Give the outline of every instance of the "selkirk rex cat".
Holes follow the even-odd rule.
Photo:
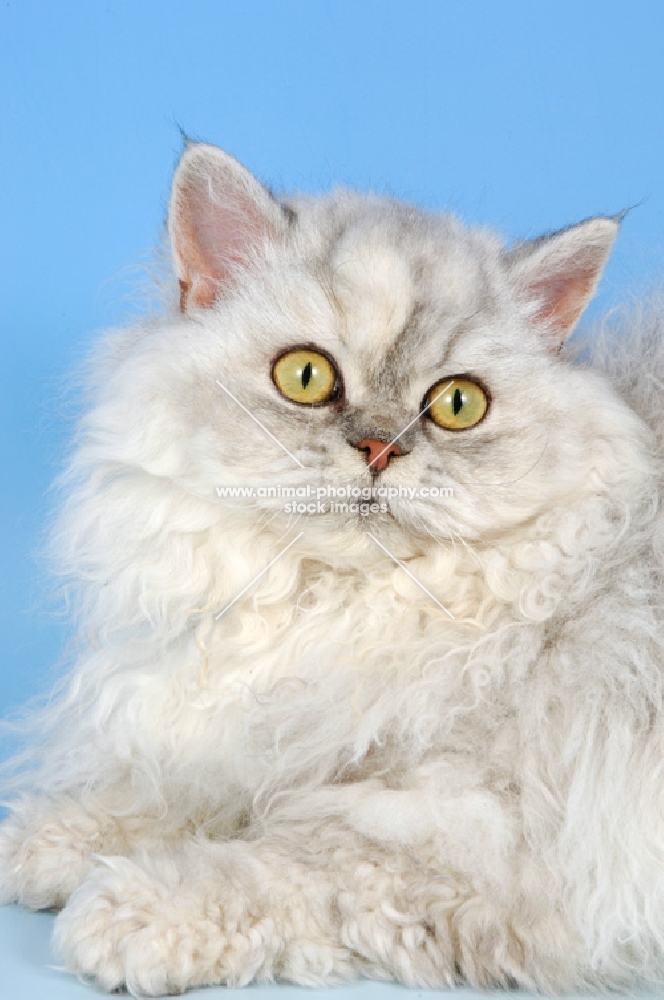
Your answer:
[[[63,482],[65,497],[52,546],[77,615],[76,663],[44,708],[26,716],[27,749],[4,773],[11,811],[0,827],[0,899],[58,910],[54,946],[66,968],[104,989],[156,995],[205,984],[282,980],[311,985],[369,976],[422,987],[498,985],[557,992],[664,982],[664,626],[662,478],[662,311],[651,305],[574,357],[564,343],[596,288],[621,219],[603,216],[509,249],[493,234],[383,198],[348,193],[279,202],[233,158],[211,145],[188,144],[174,176],[168,229],[180,295],[166,315],[105,336],[88,365],[90,399]]]

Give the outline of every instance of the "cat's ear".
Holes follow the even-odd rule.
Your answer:
[[[517,246],[508,255],[511,279],[518,297],[531,305],[534,321],[540,324],[552,350],[558,350],[572,331],[586,306],[594,294],[618,231],[622,216],[592,218],[577,225]]]
[[[207,308],[236,281],[239,266],[264,245],[265,239],[277,239],[288,227],[288,213],[250,172],[231,156],[215,146],[197,143],[188,145],[177,167],[172,186],[169,214],[169,234],[181,291],[180,305],[183,312],[190,307]]]

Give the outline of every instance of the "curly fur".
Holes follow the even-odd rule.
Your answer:
[[[64,499],[52,549],[78,621],[76,663],[43,709],[26,718],[27,750],[4,770],[12,812],[0,827],[0,899],[59,908],[55,943],[69,968],[109,990],[125,985],[137,995],[178,992],[194,985],[282,978],[306,985],[365,975],[418,986],[513,985],[550,992],[661,983],[664,973],[664,751],[661,483],[664,446],[662,300],[610,318],[577,351],[551,352],[550,327],[517,292],[525,249],[509,254],[497,237],[384,200],[339,192],[327,198],[292,200],[284,233],[257,232],[245,258],[224,269],[224,293],[208,303],[209,284],[185,310],[105,336],[89,363],[89,401],[62,484]],[[465,434],[449,435],[421,421],[382,477],[388,482],[453,484],[454,501],[396,504],[370,522],[342,514],[294,520],[275,501],[221,502],[213,488],[220,483],[368,482],[366,463],[347,437],[373,427],[387,434],[404,427],[437,377],[477,372],[493,391],[490,419]],[[296,409],[269,382],[270,359],[285,345],[312,342],[339,360],[346,380],[346,411]],[[215,384],[220,377],[304,464],[301,470]],[[216,616],[303,528],[300,538],[221,619]],[[367,527],[450,612],[452,619],[367,535]],[[243,173],[242,190],[267,218],[274,209]]]

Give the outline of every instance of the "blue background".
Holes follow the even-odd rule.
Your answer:
[[[385,192],[497,228],[510,238],[533,236],[597,213],[614,213],[634,204],[589,317],[658,281],[664,272],[664,2],[489,0],[195,0],[3,0],[0,4],[0,132],[1,439],[0,715],[49,684],[67,627],[50,602],[39,555],[41,532],[51,506],[46,490],[62,459],[70,410],[67,380],[97,328],[122,321],[149,304],[145,272],[162,231],[170,179],[181,145],[179,125],[191,136],[222,145],[278,190],[318,191],[339,184]],[[19,948],[14,952],[24,971],[45,957],[29,958]]]

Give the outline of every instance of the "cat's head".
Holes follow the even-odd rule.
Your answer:
[[[327,197],[278,201],[238,162],[214,146],[189,145],[175,173],[168,228],[181,292],[181,319],[160,346],[167,363],[163,370],[189,448],[183,480],[189,488],[260,519],[287,519],[288,490],[307,487],[373,487],[377,512],[334,510],[309,514],[319,529],[350,532],[398,526],[411,536],[476,539],[508,532],[554,506],[569,504],[630,473],[630,443],[638,434],[637,422],[594,373],[571,365],[559,351],[594,292],[620,224],[616,218],[599,217],[508,250],[496,236],[388,199],[339,192]],[[255,487],[254,498],[218,498],[227,486]],[[380,487],[415,491],[413,499],[380,496]],[[298,499],[316,508],[316,496]]]

